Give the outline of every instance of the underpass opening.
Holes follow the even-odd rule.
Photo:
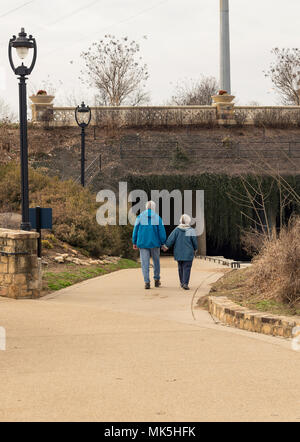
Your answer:
[[[243,207],[233,200],[232,196],[234,192],[244,195],[245,191],[241,177],[235,176],[213,174],[191,175],[177,174],[175,175],[131,175],[126,178],[129,190],[142,189],[151,200],[151,191],[155,189],[169,191],[180,190],[183,196],[185,190],[193,190],[193,197],[197,190],[204,190],[204,207],[205,227],[204,234],[199,237],[198,241],[200,254],[212,256],[223,256],[230,259],[250,261],[251,257],[243,248],[242,236],[248,229],[253,227],[253,220],[255,220],[255,212],[251,206]],[[276,222],[280,205],[280,198],[278,187],[271,176],[261,177],[261,185],[268,197],[268,210],[272,213],[273,227],[277,227]],[[171,197],[170,202],[171,211],[170,222],[166,227],[168,236],[178,224],[179,220],[174,218],[174,201]],[[300,190],[300,176],[285,178],[298,193]],[[286,220],[293,214],[300,212],[299,206],[294,205],[287,207]],[[253,174],[245,177],[252,184],[256,178]],[[160,215],[163,215],[162,201],[160,201],[158,210]],[[184,196],[182,198],[182,214],[184,206]]]

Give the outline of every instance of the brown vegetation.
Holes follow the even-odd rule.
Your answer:
[[[203,76],[196,80],[182,81],[177,84],[176,87],[174,96],[172,98],[172,102],[176,105],[184,106],[197,105],[205,105],[210,106],[212,103],[212,96],[217,94],[218,90],[218,84],[217,80],[213,77],[207,77]]]
[[[30,188],[30,206],[53,207],[53,232],[57,238],[83,250],[93,256],[99,256],[106,254],[128,257],[134,256],[131,247],[131,226],[99,226],[96,221],[96,212],[98,208],[95,195],[88,189],[84,189],[73,181],[60,181],[57,177],[51,178],[31,169],[29,174]],[[17,164],[12,163],[1,167],[0,172],[0,212],[18,212],[20,208],[20,172]]]
[[[297,305],[300,301],[300,217],[294,217],[290,222],[288,226],[282,228],[278,236],[274,236],[271,240],[265,240],[260,252],[254,259],[250,274],[247,283],[247,285],[252,294],[257,295],[262,299],[272,299],[285,302],[291,305]]]
[[[279,129],[286,129],[294,127],[300,127],[300,113],[298,110],[292,111],[287,109],[283,109],[277,108],[279,109],[263,109],[256,112],[253,117],[254,126],[259,127]]]
[[[279,234],[270,239],[265,236],[265,240],[258,255],[254,258],[252,266],[245,269],[232,271],[227,274],[212,286],[211,294],[215,296],[225,296],[237,303],[248,308],[257,310],[266,311],[276,314],[300,315],[300,216],[292,218],[288,226],[282,228]],[[204,300],[198,305],[203,306],[206,300]]]

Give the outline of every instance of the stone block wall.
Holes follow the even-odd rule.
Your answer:
[[[236,304],[226,297],[218,297],[210,296],[208,299],[208,308],[211,315],[218,319],[223,323],[230,326],[253,332],[261,333],[263,334],[288,338],[293,338],[293,329],[300,326],[300,321],[299,317],[278,316],[268,313],[264,313],[256,311],[252,311]]]
[[[40,296],[41,288],[41,263],[37,256],[37,243],[38,233],[4,229],[0,229],[0,296],[17,299],[36,298]]]

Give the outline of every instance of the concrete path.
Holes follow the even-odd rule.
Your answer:
[[[7,351],[0,351],[0,372],[2,382],[0,392],[0,420],[19,421],[85,420],[116,421],[300,421],[300,352],[293,351],[289,341],[236,330],[216,324],[207,312],[194,309],[195,321],[191,311],[191,300],[195,289],[201,284],[197,294],[206,294],[210,284],[222,274],[223,267],[202,261],[195,261],[190,293],[178,288],[176,268],[173,260],[165,259],[162,266],[163,288],[144,291],[140,269],[125,270],[81,283],[37,301],[17,301],[0,298],[0,325],[7,330]]]

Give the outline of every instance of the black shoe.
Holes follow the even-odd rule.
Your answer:
[[[185,290],[190,290],[190,289],[187,284],[184,284],[183,286],[182,284],[182,288]]]
[[[150,289],[150,283],[145,283],[145,289]]]
[[[155,287],[160,287],[161,285],[161,284],[160,280],[155,280]]]

